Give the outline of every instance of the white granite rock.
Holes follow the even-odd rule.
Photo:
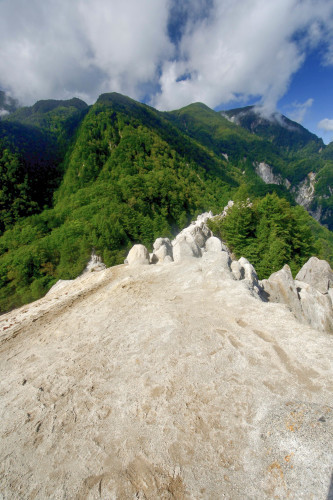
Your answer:
[[[272,274],[267,280],[263,280],[260,282],[264,290],[267,293],[269,302],[285,303],[299,320],[303,321],[304,319],[303,313],[296,286],[291,273],[290,267],[286,264],[282,269]]]
[[[307,283],[320,292],[324,294],[328,292],[329,288],[333,288],[333,272],[328,262],[324,260],[321,260],[316,257],[311,257],[303,266],[296,276],[296,279],[305,283]]]
[[[139,244],[135,244],[131,249],[128,254],[127,258],[128,264],[131,266],[142,265],[149,265],[150,261],[150,258],[149,253],[147,249],[144,245]]]
[[[173,261],[173,251],[171,243],[169,239],[167,238],[157,238],[153,246],[154,252],[153,252],[156,257],[158,263],[159,262],[163,262],[168,255]]]
[[[222,251],[222,243],[220,239],[214,236],[211,236],[211,237],[207,239],[205,246],[206,251],[211,252],[217,252],[217,253]]]
[[[324,294],[320,292],[315,288],[308,284],[295,279],[295,285],[297,289],[299,296],[303,314],[308,323],[314,328],[319,330],[333,333],[333,311],[331,298],[328,294]]]

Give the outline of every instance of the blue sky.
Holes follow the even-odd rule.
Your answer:
[[[333,106],[332,102],[333,64],[333,0],[122,0],[29,0],[0,0],[0,89],[4,90],[24,104],[32,104],[39,99],[79,97],[92,104],[102,92],[116,91],[147,103],[161,110],[177,109],[193,102],[203,102],[213,109],[222,109],[258,103],[267,115],[278,110],[302,124],[328,142],[333,140]]]
[[[295,121],[300,121],[303,126],[320,137],[327,143],[333,140],[333,68],[333,65],[323,65],[321,58],[321,51],[320,48],[307,57],[303,65],[293,77],[287,92],[279,102],[278,107],[281,112]],[[317,126],[325,118],[332,121],[325,126],[331,130],[326,130]],[[309,106],[304,106],[309,100],[313,100]],[[300,111],[300,116],[296,116],[298,111]],[[304,110],[304,114],[302,118],[302,110]]]

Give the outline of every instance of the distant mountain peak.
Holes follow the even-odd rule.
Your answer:
[[[43,112],[45,113],[53,110],[59,107],[74,107],[80,110],[86,109],[88,105],[82,100],[76,97],[66,100],[57,100],[53,99],[41,100],[37,101],[31,108],[33,112]]]
[[[231,122],[235,123],[245,129],[260,136],[278,146],[290,149],[304,147],[310,143],[315,142],[319,147],[323,147],[323,141],[314,134],[310,132],[300,124],[291,120],[277,111],[270,113],[262,107],[253,105],[240,108],[230,109],[232,110],[221,111],[222,116],[228,118]]]

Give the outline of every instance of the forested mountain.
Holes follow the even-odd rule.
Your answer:
[[[315,218],[333,230],[333,142],[326,147],[322,140],[297,123],[292,121],[277,112],[269,118],[262,116],[260,109],[251,106],[222,112],[222,115],[249,132],[264,139],[270,144],[275,147],[282,162],[271,159],[267,162],[272,170],[276,175],[275,182],[287,184],[297,202],[304,206]],[[258,171],[259,176],[262,173]]]
[[[2,116],[5,116],[14,111],[18,108],[19,105],[17,101],[5,93],[4,91],[0,90],[0,120]]]
[[[77,99],[62,101],[39,101],[33,107],[20,108],[0,120],[0,307],[3,311],[40,297],[58,279],[72,279],[82,271],[93,248],[108,266],[121,263],[132,243],[141,242],[150,248],[155,238],[162,235],[170,237],[198,213],[208,210],[219,213],[230,198],[240,201],[239,207],[249,197],[253,203],[254,211],[241,217],[233,215],[242,238],[241,245],[229,228],[216,228],[225,232],[235,253],[250,251],[252,256],[257,245],[261,249],[256,258],[265,259],[261,277],[265,277],[280,265],[281,255],[294,261],[294,272],[312,254],[333,260],[333,237],[331,232],[322,227],[301,208],[295,206],[299,186],[311,171],[316,173],[315,197],[310,203],[319,205],[324,222],[332,228],[331,197],[325,197],[327,180],[332,173],[331,147],[322,145],[321,152],[313,150],[313,141],[303,142],[286,151],[272,139],[253,133],[200,103],[169,113],[161,112],[116,93],[102,94],[92,107]],[[278,239],[275,249],[280,259],[265,256],[266,240]],[[260,175],[263,163],[272,171],[274,183],[267,184]],[[269,216],[274,204],[274,217]]]
[[[262,114],[262,111],[254,106],[248,106],[246,107],[233,109],[225,111],[221,114],[247,130],[269,141],[275,145],[286,149],[289,151],[298,151],[303,148],[310,145],[317,153],[324,145],[323,141],[314,134],[311,133],[301,125],[289,119],[283,115],[277,112],[268,117]]]

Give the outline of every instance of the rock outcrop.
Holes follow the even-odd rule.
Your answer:
[[[267,297],[270,302],[282,303],[288,306],[290,310],[294,313],[298,320],[302,320],[304,319],[301,305],[298,294],[296,285],[293,279],[289,265],[285,265],[281,270],[274,273],[266,280],[262,280],[261,284],[268,297]]]
[[[274,302],[278,302],[286,304],[295,315],[298,320],[309,324],[316,329],[333,333],[333,306],[332,295],[330,291],[333,283],[333,273],[328,263],[315,257],[311,257],[298,273],[294,282],[289,266],[285,265],[282,270],[272,274],[268,280],[262,280],[260,284],[263,288],[268,300]]]
[[[308,324],[309,324],[316,329],[333,333],[333,310],[331,297],[327,294],[322,293],[313,287],[306,283],[295,280],[295,282],[303,315]]]
[[[148,265],[150,262],[150,258],[149,253],[147,249],[144,245],[139,244],[135,244],[131,249],[127,257],[127,263],[131,266],[144,265]]]
[[[320,260],[316,257],[311,257],[308,261],[301,269],[296,276],[296,280],[306,283],[310,285],[316,289],[323,294],[328,293],[329,289],[333,287],[333,272],[328,263],[324,260]]]
[[[311,498],[327,500],[332,493],[331,470],[333,459],[332,357],[333,349],[332,338],[320,321],[329,315],[330,288],[324,294],[320,279],[307,283],[293,279],[287,266],[264,282],[263,290],[252,265],[244,258],[232,262],[230,253],[202,226],[191,225],[177,241],[188,253],[194,243],[200,251],[168,265],[158,265],[174,258],[175,245],[163,239],[157,241],[151,258],[145,246],[137,245],[129,252],[127,265],[86,273],[74,280],[61,282],[40,300],[0,317],[0,493],[4,499],[52,498],[175,499],[284,499]],[[301,276],[317,276],[306,266]],[[264,301],[264,292],[275,302]],[[154,255],[157,265],[148,265]]]
[[[98,272],[103,270],[107,268],[106,267],[102,260],[100,256],[96,255],[95,250],[93,250],[89,261],[87,265],[82,274],[89,272]]]
[[[212,266],[210,272],[214,272],[228,279],[232,278],[240,281],[261,300],[277,303],[285,304],[300,322],[306,323],[319,330],[333,333],[333,272],[328,263],[312,256],[298,273],[294,282],[290,268],[286,265],[280,270],[274,273],[267,279],[259,281],[255,268],[246,258],[242,257],[237,261],[231,259],[229,250],[221,240],[213,235],[207,225],[207,220],[214,215],[210,212],[201,215],[189,226],[180,232],[172,242],[167,238],[158,238],[153,245],[153,253],[149,256],[147,249],[141,245],[135,245],[131,250],[125,262],[131,265],[166,263],[180,263],[195,258],[203,258],[204,262]],[[220,217],[225,217],[233,203],[229,202]]]
[[[181,231],[172,242],[173,252],[173,258],[175,262],[180,262],[189,258],[197,258],[201,257],[204,251],[206,240],[212,236],[212,233],[206,224],[207,220],[214,215],[210,212],[201,215],[189,226]]]
[[[297,203],[303,206],[308,210],[309,210],[312,202],[314,198],[316,178],[316,173],[310,172],[304,180],[298,184],[297,188],[295,189],[296,193],[295,199]]]
[[[167,238],[157,238],[153,246],[153,254],[155,257],[155,259],[153,259],[153,263],[160,262],[160,263],[165,262],[163,261],[169,262],[173,260],[173,252],[171,243],[169,239]]]
[[[217,253],[222,251],[222,243],[220,239],[214,236],[212,236],[208,238],[205,244],[205,250],[209,252],[217,252]]]
[[[254,164],[255,170],[258,176],[267,184],[285,185],[286,188],[289,189],[291,185],[288,179],[282,179],[284,178],[280,175],[273,172],[273,168],[269,165],[264,162],[254,162]]]

